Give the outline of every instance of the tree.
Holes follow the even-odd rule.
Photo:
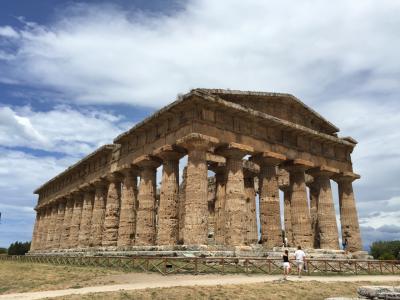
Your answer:
[[[16,241],[9,246],[8,251],[8,255],[24,255],[29,251],[31,242],[22,242]]]
[[[7,248],[0,248],[0,254],[7,254]]]
[[[370,249],[370,253],[375,259],[386,260],[400,260],[400,240],[396,240],[394,241],[379,241],[373,242]]]

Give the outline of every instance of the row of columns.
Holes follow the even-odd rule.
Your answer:
[[[154,151],[153,155],[145,155],[133,161],[131,166],[109,176],[105,179],[83,187],[78,191],[61,199],[56,203],[38,210],[31,250],[40,250],[97,247],[145,245],[175,245],[180,242],[187,245],[204,245],[208,243],[208,174],[207,151],[213,148],[216,154],[226,157],[226,166],[212,166],[216,173],[215,230],[214,237],[217,244],[232,246],[251,244],[258,240],[254,183],[254,174],[246,173],[243,168],[242,159],[246,155],[254,152],[252,147],[234,143],[217,147],[218,139],[200,134],[191,134],[177,141],[177,145],[166,145]],[[342,232],[343,236],[348,238],[350,250],[358,250],[361,246],[357,217],[350,175],[344,176],[328,168],[316,168],[309,162],[300,160],[288,161],[284,155],[265,151],[250,158],[260,166],[259,179],[261,241],[266,247],[280,246],[282,242],[282,229],[280,215],[279,188],[276,171],[278,165],[288,170],[290,175],[290,183],[285,192],[284,209],[286,235],[291,243],[308,248],[314,247],[314,240],[318,240],[319,246],[334,249],[338,248],[338,234],[329,179],[334,175],[339,184],[339,192]],[[307,169],[315,177],[314,184],[316,200],[311,202],[311,212],[308,207],[305,176]],[[185,192],[179,191],[179,159],[187,153],[188,157],[185,180]],[[158,212],[156,214],[156,168],[163,164],[162,179]],[[138,175],[140,179],[139,187],[137,180]]]

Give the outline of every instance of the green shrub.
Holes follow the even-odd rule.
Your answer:
[[[24,255],[29,251],[31,242],[22,242],[16,241],[9,246],[8,251],[8,255]]]
[[[370,254],[376,259],[389,260],[400,260],[400,241],[378,241],[373,243],[371,246]]]

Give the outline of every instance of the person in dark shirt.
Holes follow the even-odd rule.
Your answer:
[[[288,250],[285,250],[282,259],[283,257],[283,266],[284,274],[284,278],[286,281],[288,274],[289,276],[290,271],[290,267],[289,256]]]

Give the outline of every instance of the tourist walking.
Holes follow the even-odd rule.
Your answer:
[[[283,264],[284,276],[284,280],[286,280],[288,275],[290,274],[290,268],[291,270],[289,259],[289,254],[288,250],[285,250],[283,256]]]
[[[295,252],[295,256],[298,273],[298,277],[301,278],[301,273],[304,267],[304,266],[306,259],[306,255],[304,251],[302,249],[301,251],[301,246],[298,246],[296,251]]]

